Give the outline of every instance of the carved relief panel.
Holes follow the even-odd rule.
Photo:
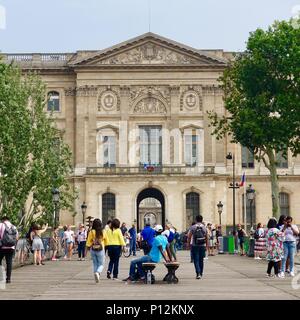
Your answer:
[[[97,101],[98,107],[98,112],[115,112],[120,110],[120,91],[119,87],[115,86],[115,87],[108,86],[104,86],[99,88],[98,93],[98,97]]]
[[[193,85],[195,86],[185,86],[181,87],[180,109],[180,111],[188,112],[192,111],[197,112],[202,111],[202,87],[198,85]]]

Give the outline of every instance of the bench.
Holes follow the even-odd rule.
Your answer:
[[[163,281],[167,282],[168,284],[177,283],[179,282],[179,280],[176,275],[175,273],[177,269],[178,269],[180,264],[177,262],[171,262],[167,263],[164,263],[164,264],[168,270],[168,272],[164,278]],[[142,264],[142,268],[146,275],[145,279],[145,283],[148,284],[153,284],[155,283],[155,277],[152,273],[156,266],[156,263],[151,262],[147,262]],[[148,277],[150,278],[151,275],[151,282],[146,280],[149,278]]]

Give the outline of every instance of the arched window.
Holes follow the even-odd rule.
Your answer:
[[[102,196],[102,221],[103,225],[105,225],[109,219],[113,219],[115,216],[115,195],[112,193],[104,193]]]
[[[200,214],[200,197],[198,193],[195,192],[191,192],[186,194],[186,210],[187,220],[186,218],[187,223],[186,228],[190,227],[193,221],[194,222],[195,221],[195,217]]]
[[[58,92],[56,91],[50,91],[48,94],[48,100],[47,107],[47,111],[60,111],[60,96]]]
[[[284,192],[280,192],[282,193],[279,193],[279,198],[280,210],[280,214],[283,215],[283,214],[288,216],[290,214],[289,211],[289,194]]]

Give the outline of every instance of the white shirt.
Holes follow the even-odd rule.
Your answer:
[[[74,241],[74,233],[71,229],[69,232],[68,230],[64,232],[64,239],[68,242]]]

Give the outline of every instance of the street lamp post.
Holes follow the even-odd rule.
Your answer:
[[[54,214],[54,227],[58,227],[59,225],[59,207],[60,193],[59,189],[55,188],[53,188],[52,191],[52,197],[55,209]]]
[[[219,203],[217,205],[219,216],[219,225],[221,226],[222,225],[221,220],[221,216],[223,209],[223,205],[221,201],[219,201]]]
[[[230,184],[229,188],[233,189],[233,234],[234,234],[236,230],[235,219],[235,190],[238,189],[239,189],[239,185],[235,180],[235,155],[230,152],[229,152],[227,156],[226,155],[226,159],[231,160],[232,160],[233,164],[233,173],[232,182]]]
[[[82,216],[83,226],[85,223],[85,216],[87,208],[87,206],[85,202],[83,202],[81,206]]]
[[[249,201],[250,209],[250,232],[249,249],[248,256],[250,257],[254,257],[254,254],[255,240],[253,237],[253,232],[252,234],[253,226],[253,211],[252,213],[253,204],[255,197],[255,190],[252,185],[251,183],[247,188],[246,191],[247,200]]]
[[[255,190],[252,185],[251,183],[246,190],[247,200],[249,201],[250,207],[250,231],[253,226],[253,211],[252,213],[253,204],[255,197]]]

